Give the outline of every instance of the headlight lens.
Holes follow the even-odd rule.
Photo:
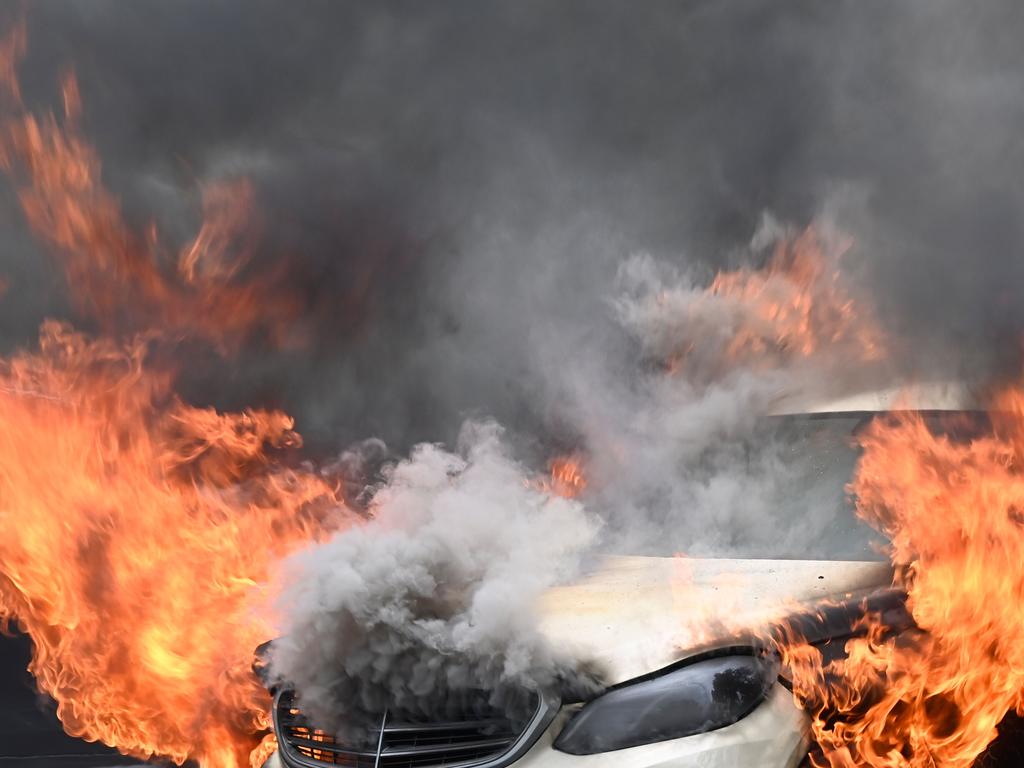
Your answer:
[[[568,723],[555,741],[555,749],[575,755],[594,754],[697,734],[730,725],[749,714],[765,697],[777,677],[777,666],[774,660],[751,654],[735,654],[701,658],[657,676],[610,690],[588,703]]]

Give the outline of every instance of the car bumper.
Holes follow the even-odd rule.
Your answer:
[[[712,766],[757,766],[761,768],[793,768],[799,764],[806,752],[807,717],[796,707],[790,692],[777,683],[762,704],[746,717],[731,725],[714,731],[678,739],[600,754],[576,756],[555,750],[551,745],[574,710],[565,706],[527,753],[514,763],[515,768],[645,768],[708,768]],[[279,753],[274,753],[265,764],[263,768],[293,768],[284,762]]]

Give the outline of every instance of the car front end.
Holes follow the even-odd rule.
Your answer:
[[[756,630],[769,618],[802,606],[858,604],[890,583],[891,573],[883,562],[688,559],[653,557],[610,557],[579,582],[552,590],[543,600],[544,630],[552,642],[595,660],[606,670],[608,687],[588,701],[564,701],[554,692],[536,693],[531,717],[515,723],[499,712],[477,709],[471,714],[446,720],[409,722],[384,714],[368,743],[346,743],[307,722],[288,687],[275,690],[273,716],[279,747],[264,768],[320,768],[341,765],[357,768],[574,768],[637,768],[757,765],[773,768],[794,768],[806,757],[808,720],[788,689],[785,673],[772,653],[735,630],[740,623]],[[691,611],[696,604],[730,613],[731,631],[694,638],[677,625],[682,599]],[[832,628],[819,627],[819,640],[849,632],[848,610]],[[685,589],[679,582],[685,569]]]

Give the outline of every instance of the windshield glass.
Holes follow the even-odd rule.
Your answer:
[[[674,486],[669,511],[659,517],[653,514],[656,535],[645,534],[627,554],[670,555],[680,553],[697,557],[721,557],[840,560],[884,560],[885,537],[858,519],[847,489],[860,454],[856,434],[877,415],[872,412],[856,412],[775,416],[766,418],[739,447],[716,448],[708,468],[687,466],[688,474]],[[983,416],[967,412],[922,413],[930,427],[959,440],[970,436]]]
[[[784,463],[788,482],[778,498],[780,530],[784,535],[774,549],[768,541],[768,556],[782,558],[825,559],[882,559],[878,547],[884,543],[879,534],[858,519],[846,487],[852,476],[859,453],[855,438],[856,432],[874,416],[870,414],[825,414],[774,417],[771,424],[772,438]]]

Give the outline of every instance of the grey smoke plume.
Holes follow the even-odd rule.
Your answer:
[[[1021,9],[1011,0],[972,5],[945,0],[794,2],[782,6],[769,0],[622,3],[615,0],[426,3],[239,0],[144,2],[38,0],[29,5],[30,49],[23,69],[26,95],[34,104],[53,102],[55,77],[73,63],[81,79],[85,126],[105,160],[105,177],[138,222],[154,216],[170,231],[192,232],[197,179],[239,174],[253,176],[265,221],[265,260],[294,259],[288,280],[306,297],[313,347],[290,355],[242,354],[230,375],[191,365],[192,396],[228,407],[267,400],[295,414],[309,445],[327,451],[374,434],[400,452],[422,440],[452,442],[465,415],[489,415],[525,434],[557,432],[558,404],[544,399],[548,360],[616,331],[603,303],[624,254],[643,249],[686,270],[713,271],[750,238],[764,209],[804,226],[833,197],[838,225],[856,239],[849,262],[877,306],[884,327],[912,340],[900,363],[912,371],[952,373],[1006,365],[1024,317],[1009,288],[1023,279],[1020,178],[1024,159],[1016,128],[1022,107]],[[0,211],[7,238],[3,268],[12,288],[0,306],[0,323],[11,343],[32,337],[41,317],[62,312],[62,290],[8,194]]]
[[[534,603],[545,588],[572,575],[594,539],[600,524],[577,503],[532,488],[530,475],[510,458],[495,424],[469,424],[464,428],[458,455],[432,445],[421,445],[388,472],[387,483],[373,498],[373,522],[338,534],[328,542],[294,555],[285,566],[285,590],[280,599],[285,621],[283,637],[273,645],[272,673],[296,687],[302,708],[317,725],[356,737],[390,708],[393,719],[427,717],[456,718],[481,700],[516,717],[529,717],[529,696],[541,689],[557,688],[574,696],[593,692],[598,680],[576,660],[549,646],[537,629]]]
[[[892,380],[890,361],[875,358],[872,305],[839,270],[844,254],[828,219],[819,220],[822,276],[810,284],[811,317],[834,323],[821,348],[806,356],[795,339],[777,340],[778,326],[763,313],[763,301],[791,301],[796,284],[787,274],[753,273],[757,297],[707,291],[709,281],[643,254],[623,262],[616,295],[608,308],[627,335],[626,355],[603,347],[585,367],[552,366],[565,421],[571,425],[588,456],[587,472],[593,476],[586,501],[608,521],[603,545],[611,551],[670,555],[677,552],[699,555],[838,557],[873,557],[867,529],[857,524],[842,492],[855,458],[849,444],[856,421],[797,425],[771,416],[786,400],[816,400]],[[746,249],[733,255],[745,265],[763,265],[777,247],[799,234],[766,218]],[[838,322],[836,310],[855,307],[859,320],[848,325]],[[736,338],[747,339],[739,349],[729,349]]]

